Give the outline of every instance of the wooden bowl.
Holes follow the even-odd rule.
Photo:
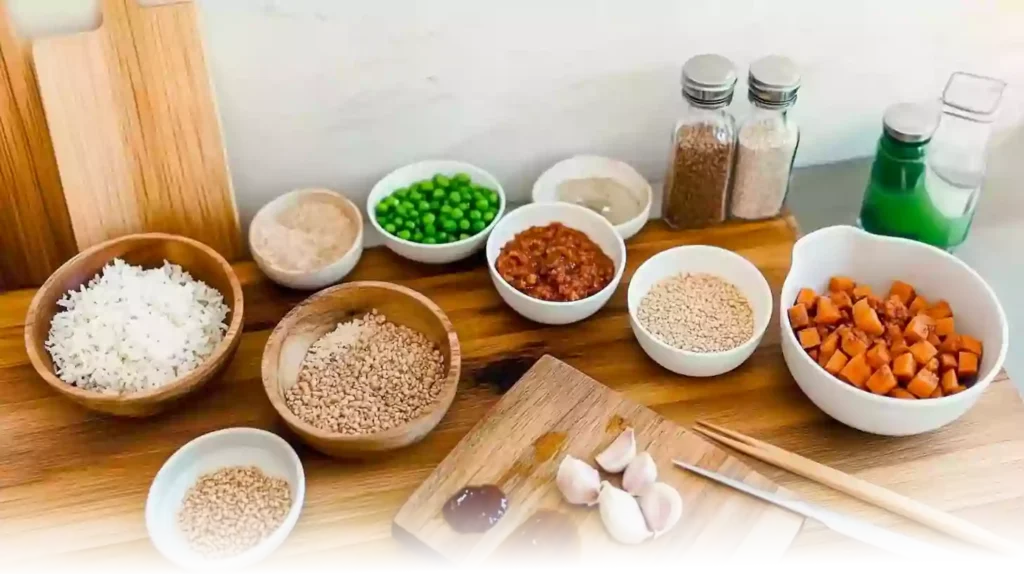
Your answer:
[[[344,458],[365,458],[418,442],[440,422],[452,403],[458,386],[461,364],[461,355],[457,336],[448,318],[438,306],[421,294],[405,287],[389,283],[368,281],[348,283],[328,288],[313,295],[294,308],[275,327],[265,347],[262,362],[262,377],[268,398],[288,426],[306,443],[327,455]],[[302,420],[289,409],[284,400],[284,392],[294,384],[308,349],[313,343],[340,323],[368,313],[375,308],[390,321],[423,333],[442,352],[447,374],[440,395],[428,409],[417,418],[385,431],[359,435],[345,435],[322,430]]]
[[[25,335],[26,350],[33,366],[42,379],[58,392],[91,410],[121,416],[138,417],[149,416],[165,409],[211,380],[227,366],[241,339],[243,311],[243,293],[237,277],[228,262],[210,247],[189,238],[161,233],[146,233],[129,235],[98,244],[80,253],[56,270],[34,296],[26,316]],[[178,265],[191,274],[194,279],[203,281],[220,292],[229,308],[229,327],[222,341],[205,362],[188,374],[159,388],[125,395],[108,395],[75,387],[62,381],[56,376],[52,360],[44,345],[49,333],[52,319],[59,310],[57,303],[68,291],[78,288],[95,276],[114,258],[120,258],[130,264],[151,268],[161,266],[165,260]]]

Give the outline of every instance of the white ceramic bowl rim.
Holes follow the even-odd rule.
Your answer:
[[[602,156],[582,154],[570,157],[560,161],[545,170],[535,182],[531,192],[531,198],[533,203],[544,203],[548,202],[569,203],[556,199],[546,199],[537,197],[543,192],[539,185],[547,182],[547,180],[553,178],[552,174],[570,164],[581,162],[601,162],[613,165],[616,169],[630,173],[636,177],[637,181],[642,181],[645,185],[640,189],[630,185],[628,187],[633,190],[642,192],[645,197],[641,208],[636,215],[628,220],[613,226],[616,230],[629,226],[642,218],[647,219],[653,202],[653,190],[649,182],[632,166],[622,161],[612,158]],[[626,185],[626,183],[615,178],[621,184]],[[559,182],[568,180],[562,178]]]
[[[774,310],[773,299],[770,286],[764,276],[756,266],[747,259],[736,253],[726,249],[707,245],[685,245],[667,249],[654,255],[642,264],[633,275],[637,273],[646,265],[655,259],[664,255],[697,249],[702,249],[716,252],[725,257],[739,260],[752,268],[760,279],[760,284],[768,294],[770,303],[760,315],[765,325],[761,330],[754,329],[750,338],[729,350],[702,353],[677,348],[667,344],[645,328],[632,307],[627,304],[628,312],[642,332],[649,337],[659,348],[679,354],[685,357],[723,357],[733,353],[762,337],[770,322]],[[748,305],[750,297],[744,293],[744,297],[748,298]]]
[[[172,560],[189,567],[205,569],[214,568],[227,568],[248,563],[254,554],[260,554],[264,549],[264,545],[270,541],[287,525],[294,525],[301,510],[305,499],[305,473],[300,459],[289,443],[276,434],[262,429],[247,427],[233,427],[210,432],[193,439],[182,446],[164,462],[151,484],[156,484],[164,472],[171,472],[178,460],[189,455],[191,450],[204,443],[218,439],[225,435],[238,434],[247,434],[260,436],[268,441],[278,443],[286,455],[289,464],[295,468],[298,479],[297,484],[291,485],[296,493],[288,512],[279,526],[256,545],[239,554],[219,560],[207,560],[199,558],[188,558],[178,557]],[[156,509],[151,509],[150,501],[151,493],[147,495],[145,515],[148,531],[150,527],[150,522],[156,518],[151,515]],[[160,548],[162,544],[155,539],[152,543]],[[280,544],[284,540],[276,542]]]
[[[379,225],[374,213],[375,207],[369,204],[369,197],[367,203],[367,217],[375,229],[383,236],[402,245],[413,246],[418,248],[431,249],[443,248],[468,244],[474,240],[489,233],[502,217],[506,208],[506,199],[504,190],[496,178],[490,172],[474,165],[454,160],[424,160],[397,168],[383,177],[377,184],[412,166],[424,163],[446,163],[452,165],[464,165],[486,174],[497,184],[494,190],[499,195],[499,206],[494,218],[484,229],[465,239],[441,244],[430,244],[418,243],[403,239],[387,232]],[[390,190],[386,197],[396,190]]]
[[[971,275],[982,287],[995,304],[1001,318],[1002,342],[997,358],[989,372],[977,376],[977,383],[963,392],[934,399],[920,400],[915,401],[880,395],[855,388],[822,370],[833,385],[841,387],[845,393],[882,404],[899,404],[908,409],[925,409],[933,407],[937,401],[958,400],[980,393],[988,386],[996,374],[990,371],[1000,368],[1004,363],[1008,347],[1008,329],[1003,308],[991,287],[975,270],[951,254],[932,246],[909,239],[875,235],[853,226],[833,226],[810,233],[797,241],[793,249],[793,259],[795,260],[799,250],[806,248],[816,234],[830,232],[839,229],[861,235],[881,243],[889,242],[909,244],[922,249],[931,250]],[[820,369],[819,365],[800,346],[789,323],[786,302],[780,300],[780,316],[785,323],[783,336],[788,338],[799,346],[799,360]]]
[[[275,198],[261,207],[257,212],[250,223],[248,236],[251,253],[280,275],[299,279],[326,269],[339,262],[354,251],[362,246],[363,242],[364,226],[361,215],[354,222],[357,227],[357,232],[351,246],[341,255],[329,262],[316,269],[308,271],[298,271],[286,269],[273,265],[254,248],[253,236],[258,225],[272,213],[278,212],[283,204],[301,196],[329,196],[346,203],[352,208],[355,214],[360,214],[360,210],[356,204],[341,193],[325,188],[298,188],[290,191]]]
[[[617,233],[614,226],[603,217],[591,210],[571,203],[558,202],[562,205],[586,214],[585,216],[603,222],[618,239],[618,246],[622,256],[621,261],[615,265],[616,271],[609,283],[603,288],[585,298],[574,301],[555,302],[538,299],[525,294],[509,284],[497,271],[496,266],[497,256],[494,264],[487,263],[494,271],[494,275],[499,281],[510,289],[513,296],[533,302],[547,308],[555,308],[571,306],[596,297],[610,290],[614,290],[618,285],[624,272],[626,260],[626,252],[624,240]],[[531,209],[545,205],[541,204],[526,204],[517,209]],[[572,226],[563,223],[567,228]]]

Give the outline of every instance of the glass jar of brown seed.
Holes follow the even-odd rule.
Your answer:
[[[687,107],[674,132],[669,166],[665,181],[662,216],[668,225],[674,228],[695,228],[724,221],[727,213],[727,197],[735,150],[736,130],[734,117],[725,109],[731,103],[737,78],[733,64],[720,55],[706,54],[693,57],[684,64],[681,77],[682,91]]]

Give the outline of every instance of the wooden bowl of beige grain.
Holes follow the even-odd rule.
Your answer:
[[[93,246],[80,253],[55,271],[35,294],[27,313],[24,335],[27,354],[38,375],[57,392],[91,410],[119,416],[144,417],[163,411],[218,376],[228,365],[241,340],[243,312],[243,294],[239,280],[228,262],[209,246],[189,238],[165,233],[130,234]],[[46,346],[54,316],[62,309],[57,303],[71,290],[78,290],[99,274],[113,259],[120,259],[130,265],[151,269],[162,267],[165,261],[179,266],[195,280],[203,282],[218,291],[229,311],[225,319],[227,327],[220,341],[198,366],[189,372],[157,387],[123,394],[112,394],[81,388],[64,382],[57,376],[52,357]]]
[[[460,376],[461,356],[457,335],[449,319],[439,307],[425,296],[411,289],[391,283],[367,281],[348,283],[328,288],[313,295],[294,308],[275,327],[265,347],[262,362],[262,378],[269,400],[288,426],[308,445],[330,456],[355,459],[368,458],[418,442],[439,424],[454,400]],[[374,309],[390,323],[422,334],[440,354],[443,361],[436,380],[439,387],[436,395],[417,416],[384,430],[354,434],[330,431],[313,425],[294,413],[286,403],[286,394],[299,382],[299,375],[311,346],[341,324],[366,316]]]

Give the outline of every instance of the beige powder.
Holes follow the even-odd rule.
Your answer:
[[[254,249],[273,266],[286,271],[299,272],[311,272],[326,266],[342,257],[354,243],[358,227],[339,207],[331,203],[314,199],[305,199],[289,207],[274,217],[260,223],[255,231]]]

